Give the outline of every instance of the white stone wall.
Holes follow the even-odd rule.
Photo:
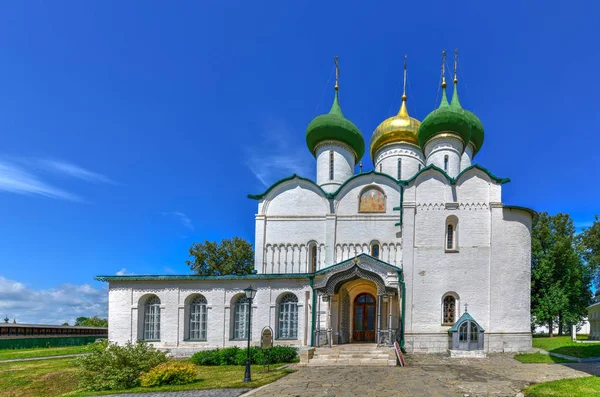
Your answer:
[[[143,301],[150,295],[157,295],[161,302],[160,341],[151,343],[160,348],[168,349],[175,355],[188,355],[198,350],[231,346],[245,346],[247,341],[233,340],[232,313],[236,298],[249,284],[258,290],[253,302],[252,321],[252,345],[260,345],[260,334],[263,327],[270,326],[277,336],[278,316],[277,300],[281,295],[290,292],[296,294],[298,301],[298,340],[276,340],[274,344],[281,344],[298,346],[310,344],[311,292],[307,279],[273,279],[271,280],[226,280],[192,281],[183,280],[171,281],[114,281],[109,284],[109,340],[121,344],[142,338]],[[202,294],[207,300],[208,308],[207,341],[187,341],[187,329],[186,306],[193,294]]]
[[[589,339],[594,340],[600,340],[600,303],[595,303],[588,308],[589,335]]]
[[[474,148],[473,144],[470,141],[461,157],[460,170],[462,171],[472,165],[473,154]]]
[[[408,180],[414,176],[421,168],[425,166],[425,159],[421,150],[419,147],[406,143],[394,143],[383,146],[375,154],[375,171],[385,173],[396,179]],[[402,160],[401,167],[401,174],[398,179],[398,159]]]
[[[424,150],[428,166],[432,164],[441,169],[445,170],[448,175],[453,178],[459,174],[461,170],[461,158],[464,147],[463,141],[454,136],[450,135],[451,136],[438,136],[431,139],[427,142]],[[443,169],[445,168],[444,159],[448,155],[448,165],[447,170]]]
[[[316,178],[317,184],[323,188],[326,192],[331,193],[338,189],[341,184],[354,175],[355,157],[351,148],[346,145],[339,142],[331,141],[323,141],[315,148],[317,164],[317,173]],[[333,151],[334,157],[334,167],[333,180],[330,179],[330,151]]]

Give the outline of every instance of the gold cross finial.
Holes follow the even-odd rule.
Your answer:
[[[353,262],[356,266],[357,265],[361,262],[360,261],[356,255],[356,251],[355,253],[355,256],[353,260]]]
[[[445,74],[445,68],[446,56],[446,52],[444,49],[442,52],[442,88],[444,88],[446,87]]]
[[[454,81],[453,79],[454,84],[457,84],[458,80],[457,79],[457,65],[458,53],[458,49],[455,49],[454,64]]]
[[[405,55],[404,60],[404,74],[403,91],[402,100],[405,101],[406,101],[407,98],[406,93],[407,75],[407,55]]]
[[[339,84],[338,86],[339,80],[339,69],[338,56],[334,56],[334,60],[336,71],[336,80],[334,89],[337,91],[339,90]]]

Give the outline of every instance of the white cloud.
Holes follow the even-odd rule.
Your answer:
[[[265,188],[278,180],[293,174],[309,177],[313,176],[315,160],[298,138],[305,136],[301,132],[295,131],[286,121],[269,116],[263,123],[264,127],[264,132],[255,145],[247,148],[248,155],[247,166]]]
[[[55,199],[59,199],[73,201],[82,201],[80,197],[64,190],[51,185],[43,181],[37,176],[29,172],[18,165],[8,161],[0,159],[0,191],[26,195],[37,195]]]
[[[116,184],[111,179],[104,175],[90,171],[80,166],[59,160],[52,160],[47,159],[39,161],[40,165],[46,169],[51,171],[56,172],[89,182]]]
[[[184,213],[177,211],[173,211],[171,212],[163,212],[162,215],[165,216],[170,216],[175,218],[186,228],[190,230],[194,230],[194,226],[190,218]]]
[[[121,268],[120,270],[116,272],[117,277],[118,276],[130,275],[134,275],[136,274],[132,272],[128,272],[126,268]]]
[[[95,315],[106,318],[107,316],[108,292],[106,288],[98,289],[88,284],[77,285],[71,284],[62,284],[54,288],[37,290],[29,287],[22,283],[14,280],[9,280],[0,275],[0,309],[1,317],[8,316],[11,320],[16,319],[17,323],[60,324],[67,322],[72,325],[76,318],[82,316],[90,317]]]

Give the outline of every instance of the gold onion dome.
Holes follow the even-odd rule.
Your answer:
[[[402,98],[402,103],[398,114],[383,121],[375,130],[371,138],[370,152],[373,162],[375,162],[374,156],[379,149],[386,145],[393,143],[406,143],[418,146],[418,132],[420,125],[420,121],[409,116],[407,109],[406,102],[407,98],[406,93],[406,85],[407,67],[406,62],[407,58],[405,55],[404,70],[404,86]]]
[[[371,138],[370,151],[373,161],[375,161],[374,157],[377,150],[388,144],[395,143],[405,143],[418,145],[418,133],[420,121],[409,116],[406,104],[406,95],[403,94],[401,108],[397,115],[384,120],[375,130]]]

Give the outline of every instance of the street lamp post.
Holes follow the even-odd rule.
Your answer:
[[[248,336],[247,351],[247,358],[245,371],[244,382],[245,383],[251,382],[250,361],[250,352],[251,330],[251,323],[252,303],[257,291],[257,290],[252,288],[252,286],[247,287],[249,288],[244,289],[246,296],[249,301],[248,305],[248,319],[247,323],[246,330]]]

